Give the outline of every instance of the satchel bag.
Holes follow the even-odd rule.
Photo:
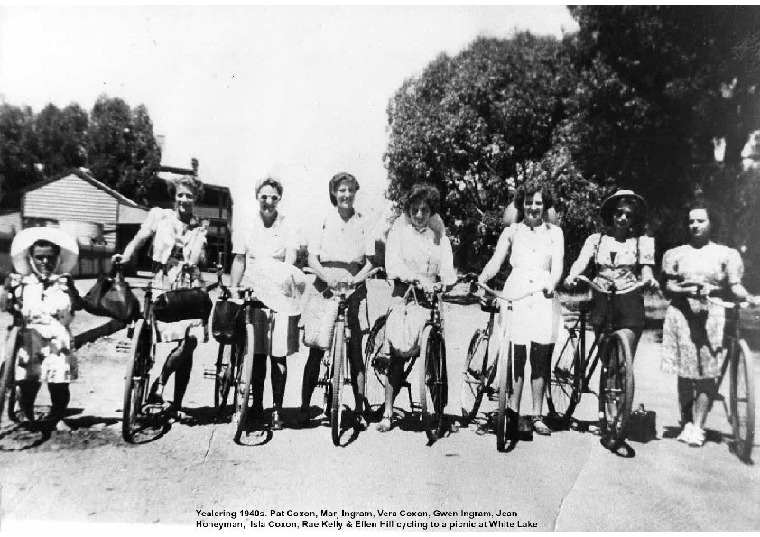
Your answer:
[[[309,298],[304,308],[302,315],[302,323],[304,328],[303,337],[303,344],[311,348],[330,349],[332,341],[335,321],[338,316],[339,304],[337,300],[326,299],[320,294],[314,293]]]
[[[230,300],[218,300],[213,311],[212,322],[212,334],[217,342],[228,344],[233,342],[237,329],[242,323],[243,320],[241,316],[242,306],[235,302]]]
[[[88,312],[95,315],[107,316],[127,324],[140,316],[140,304],[129,285],[124,279],[123,272],[113,269],[109,275],[101,275],[82,300],[82,306]]]
[[[408,301],[409,292],[404,299],[405,303],[394,307],[389,314],[386,324],[386,336],[387,350],[400,357],[409,358],[419,354],[420,348],[420,336],[423,328],[429,316],[428,310],[418,304],[414,293],[410,293],[414,300]]]
[[[632,441],[644,443],[648,442],[657,438],[656,423],[656,412],[645,410],[644,405],[640,404],[638,410],[632,412],[629,421],[627,437]]]
[[[187,288],[168,291],[159,296],[153,304],[153,312],[155,319],[161,322],[174,322],[192,319],[202,319],[205,323],[208,319],[213,307],[212,302],[207,292],[199,288]]]

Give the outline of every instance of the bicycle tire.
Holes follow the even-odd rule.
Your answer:
[[[214,387],[214,406],[216,410],[217,416],[221,416],[226,409],[230,390],[235,381],[236,375],[236,347],[234,343],[221,343],[219,344]]]
[[[339,446],[341,433],[343,429],[343,398],[344,394],[343,385],[343,369],[345,353],[345,321],[338,321],[335,325],[333,337],[332,354],[331,402],[330,415],[332,441],[335,446]]]
[[[7,409],[7,416],[10,421],[16,421],[15,416],[15,369],[18,347],[19,349],[20,331],[19,326],[14,326],[6,336],[4,360],[2,366],[2,375],[0,378],[0,424],[1,426],[4,413]]]
[[[422,427],[426,434],[428,440],[431,444],[437,440],[440,427],[443,417],[443,409],[435,409],[436,401],[441,401],[442,389],[447,389],[442,380],[442,362],[443,356],[440,333],[432,325],[428,325],[422,330],[420,352],[421,361],[420,378],[420,402]]]
[[[145,401],[148,376],[146,370],[146,356],[149,358],[152,344],[150,328],[146,326],[145,321],[141,319],[136,323],[132,340],[130,346],[130,355],[125,376],[122,415],[122,436],[127,443],[134,443],[139,418],[142,412],[142,407]]]
[[[605,447],[613,451],[617,450],[624,442],[626,438],[627,428],[632,410],[635,386],[631,345],[634,335],[630,329],[619,329],[611,335],[605,346],[606,359],[603,360],[600,376],[599,399],[599,427]]]
[[[581,386],[582,376],[586,372],[580,372],[581,357],[577,337],[571,329],[567,329],[568,337],[560,351],[551,373],[549,389],[546,390],[547,406],[550,414],[561,421],[569,421],[581,397]]]
[[[755,399],[754,370],[749,349],[745,340],[741,339],[736,342],[730,368],[730,391],[731,421],[734,438],[734,445],[736,453],[740,460],[747,462],[751,460],[751,454],[753,446],[755,423]]]
[[[376,367],[376,358],[381,355],[382,344],[384,340],[385,322],[387,319],[387,315],[378,318],[375,322],[367,335],[364,347],[365,353],[364,363],[365,367],[365,381],[364,394],[367,407],[371,409],[378,407],[384,404],[385,398],[386,372],[381,370]]]
[[[489,338],[485,330],[479,329],[473,334],[470,342],[462,375],[461,394],[460,398],[462,417],[466,423],[472,421],[476,416],[481,404],[489,376],[488,357]]]
[[[244,432],[246,432],[250,411],[250,403],[252,387],[252,378],[254,354],[254,332],[252,324],[246,323],[246,335],[243,366],[240,369],[239,382],[236,383],[235,404],[236,405],[235,414],[236,429],[234,439],[235,443],[239,443]]]
[[[498,375],[499,380],[498,397],[498,405],[496,417],[495,429],[497,445],[497,452],[503,452],[506,448],[507,438],[512,427],[512,419],[508,402],[509,396],[512,391],[512,385],[513,381],[512,374],[512,344],[508,343],[506,353],[506,359],[502,358],[505,354],[502,350],[499,354]]]

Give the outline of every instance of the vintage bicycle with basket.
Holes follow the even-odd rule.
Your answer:
[[[321,371],[317,381],[317,386],[324,388],[324,399],[323,408],[325,415],[329,415],[329,419],[333,444],[337,446],[341,446],[341,434],[348,429],[347,412],[345,406],[345,390],[347,386],[351,387],[352,379],[350,361],[347,354],[348,342],[351,336],[346,317],[350,297],[363,283],[357,285],[346,281],[340,281],[330,288],[332,295],[331,300],[337,301],[337,311],[330,331],[331,335],[328,350],[323,356]],[[375,268],[366,275],[370,278],[379,272],[381,268]],[[304,272],[311,273],[307,268]]]
[[[140,434],[147,429],[153,431],[158,427],[162,429],[166,424],[168,417],[166,412],[169,407],[164,401],[154,401],[149,398],[149,387],[151,383],[151,372],[156,360],[156,349],[159,342],[157,334],[157,321],[171,322],[200,318],[205,323],[211,310],[211,303],[206,292],[199,288],[189,288],[192,279],[193,269],[190,265],[184,264],[172,289],[162,294],[156,303],[153,299],[154,284],[152,280],[145,285],[133,287],[144,290],[143,310],[140,318],[130,324],[127,331],[128,341],[117,344],[117,352],[125,352],[130,355],[125,376],[123,407],[122,435],[126,442],[138,443]],[[116,272],[123,270],[122,264],[116,264]]]
[[[423,299],[421,304],[430,311],[419,337],[419,352],[406,362],[402,378],[406,379],[418,358],[422,359],[419,368],[419,395],[420,421],[429,443],[433,443],[446,433],[447,424],[444,410],[448,399],[448,382],[446,366],[446,351],[442,313],[442,302],[447,300],[442,284],[435,284],[431,291],[427,291],[419,281],[402,283],[407,286],[404,301],[413,301],[419,294]],[[383,385],[387,382],[386,373],[389,362],[389,358],[383,354],[378,335],[385,327],[386,319],[381,318],[373,327],[367,343],[367,352],[365,360],[369,377],[369,371],[373,369]],[[407,381],[401,385],[409,390],[410,405],[414,408],[411,392],[411,386]],[[457,283],[464,281],[466,277],[458,278]]]
[[[576,323],[568,329],[568,340],[563,347],[553,368],[547,398],[550,415],[561,422],[569,423],[583,393],[592,393],[591,380],[600,361],[602,365],[599,378],[598,403],[598,423],[603,445],[612,451],[617,450],[624,443],[632,407],[635,387],[632,344],[635,337],[631,329],[623,328],[615,330],[612,324],[613,297],[641,290],[647,284],[639,282],[621,290],[613,284],[607,290],[582,275],[576,279],[583,282],[595,291],[605,296],[607,303],[606,312],[601,327],[588,352],[585,345],[587,306],[581,305]]]

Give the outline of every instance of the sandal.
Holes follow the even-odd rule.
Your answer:
[[[368,423],[366,419],[362,413],[358,413],[356,414],[355,423],[355,429],[360,430],[358,431],[363,431],[367,430],[368,426]]]
[[[384,416],[375,428],[380,432],[383,433],[390,431],[392,428],[392,416]]]
[[[537,434],[545,436],[551,436],[551,430],[544,422],[541,415],[537,415],[532,417],[532,423],[533,429]]]

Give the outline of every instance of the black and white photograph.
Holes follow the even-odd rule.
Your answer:
[[[756,434],[760,356],[760,5],[345,5],[198,5],[0,5],[0,533],[9,535],[113,533],[236,535],[248,533],[760,531],[760,444]]]

